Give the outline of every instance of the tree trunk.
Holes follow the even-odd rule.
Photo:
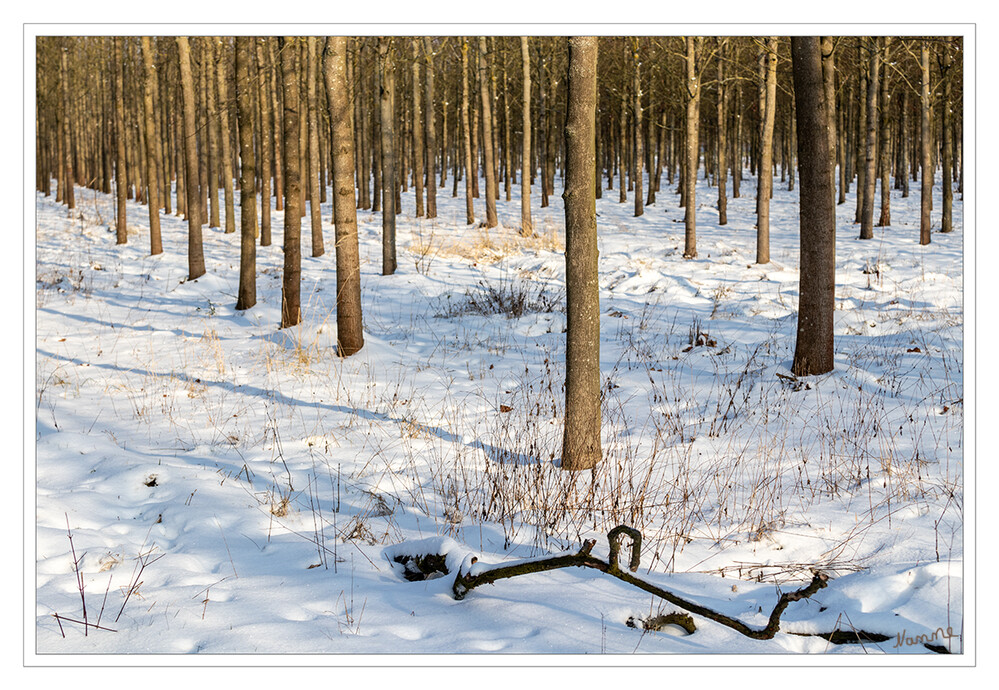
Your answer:
[[[758,167],[757,218],[757,254],[756,263],[765,264],[770,262],[770,242],[769,211],[773,180],[773,136],[776,106],[777,37],[767,37],[766,45],[761,52],[761,100],[764,104],[761,121],[760,134],[760,155]]]
[[[942,143],[941,157],[942,177],[942,208],[941,233],[948,233],[953,231],[952,211],[953,199],[953,138],[951,129],[952,91],[951,73],[952,59],[950,42],[942,44],[943,56],[941,63],[942,71],[941,76],[944,88],[943,99],[941,106],[941,121]]]
[[[524,36],[520,37],[522,61],[523,87],[522,118],[521,202],[521,234],[526,237],[533,235],[533,228],[531,214],[531,180],[532,176],[531,147],[531,91],[530,58],[528,38]]]
[[[349,356],[362,349],[363,341],[359,250],[354,192],[354,140],[350,125],[351,104],[348,95],[346,58],[347,50],[347,39],[342,37],[327,37],[326,42],[324,72],[330,120],[332,128],[330,147],[333,161],[333,182],[337,295],[337,351],[340,356]]]
[[[294,326],[301,322],[300,296],[301,284],[301,163],[300,102],[299,79],[296,62],[299,56],[299,39],[295,37],[283,37],[280,41],[281,67],[283,98],[283,137],[284,189],[285,193],[284,208],[284,257],[281,312],[281,329]]]
[[[791,38],[793,79],[796,106],[800,187],[799,196],[800,256],[800,291],[797,331],[792,373],[796,376],[818,375],[832,370],[834,366],[835,252],[835,239],[833,182],[829,164],[831,157],[826,120],[829,115],[824,105],[821,51],[818,37],[795,37]]]
[[[257,86],[261,132],[259,137],[261,158],[259,174],[260,184],[260,212],[259,235],[261,246],[270,246],[272,241],[271,230],[272,167],[276,162],[275,155],[278,137],[271,134],[276,130],[273,123],[275,117],[272,110],[271,95],[268,85],[268,70],[264,49],[267,38],[254,38],[252,47],[256,56],[257,72]],[[247,54],[247,78],[251,73],[252,54]],[[254,237],[259,233],[256,224],[256,212],[252,218]]]
[[[821,41],[823,81],[828,140],[828,148],[830,156],[830,175],[833,180],[834,199],[835,197],[836,159],[836,143],[837,139],[836,122],[835,56],[834,49],[834,36],[822,36]],[[835,223],[835,203],[833,214]]]
[[[233,165],[229,119],[229,107],[226,51],[224,42],[220,39],[215,39],[215,66],[216,88],[219,94],[220,142],[221,171],[223,180],[225,213],[225,233],[235,233],[234,193],[233,184]]]
[[[931,238],[931,226],[932,192],[934,173],[932,163],[932,139],[930,111],[931,106],[930,95],[930,81],[929,46],[928,41],[923,41],[921,48],[921,134],[920,138],[921,150],[921,169],[922,173],[921,190],[920,245],[930,244]]]
[[[238,291],[236,309],[243,310],[253,307],[256,303],[256,196],[255,183],[256,179],[254,141],[254,91],[250,73],[254,44],[259,45],[255,37],[237,36],[236,40],[236,98],[239,144],[240,176],[240,209],[241,247]],[[269,175],[265,173],[262,177],[266,190]],[[269,199],[262,195],[261,203],[269,205]],[[269,127],[264,124],[264,132],[269,131]]]
[[[633,171],[634,183],[634,216],[638,217],[644,214],[643,175],[643,162],[642,95],[640,80],[640,65],[639,38],[632,38],[633,81],[634,145]]]
[[[412,139],[413,147],[413,177],[415,197],[415,215],[417,219],[425,216],[424,195],[424,160],[425,156],[424,143],[424,121],[421,104],[420,73],[420,39],[413,39],[411,44],[413,53],[412,74],[412,91],[413,113]]]
[[[861,221],[860,239],[873,239],[873,214],[877,172],[876,166],[877,157],[878,104],[880,63],[879,46],[877,38],[868,38],[869,63],[868,86],[866,103],[867,119],[867,141],[865,151],[865,183],[863,187],[863,207]]]
[[[126,206],[128,183],[126,156],[126,139],[124,107],[125,103],[124,89],[122,45],[125,39],[121,37],[114,37],[115,82],[115,96],[114,100],[115,116],[115,132],[116,150],[115,175],[117,206],[116,241],[118,245],[127,244],[127,211]],[[66,162],[65,166],[67,183],[67,190],[72,189],[71,166],[69,159],[69,137],[64,135]],[[68,133],[68,110],[63,115],[64,131]],[[72,197],[66,197],[67,191],[62,198],[68,201]]]
[[[685,148],[686,160],[683,178],[685,211],[685,239],[684,258],[691,259],[697,257],[696,236],[696,185],[699,155],[698,133],[699,129],[700,81],[698,67],[701,37],[686,36],[685,40],[686,48],[686,75],[684,96],[686,101],[686,143]]]
[[[319,113],[317,92],[318,64],[316,37],[307,37],[307,90],[309,158],[308,164],[309,178],[309,200],[311,219],[311,248],[313,257],[322,256],[325,252],[322,228],[321,209],[319,186],[320,150],[317,118]]]
[[[188,259],[189,269],[188,280],[193,280],[205,274],[205,265],[202,238],[202,229],[200,211],[200,194],[198,179],[198,153],[195,133],[196,129],[195,98],[190,56],[190,46],[187,38],[182,36],[176,38],[178,49],[183,101],[184,145],[186,168],[185,180],[187,204],[186,209],[189,227],[188,236]]]
[[[880,113],[880,174],[881,182],[880,197],[881,203],[879,219],[877,225],[881,227],[887,227],[891,225],[890,203],[891,190],[890,179],[891,168],[890,123],[890,73],[888,69],[891,37],[885,37],[883,46],[885,70],[881,78]]]
[[[380,96],[381,152],[382,186],[382,275],[393,275],[396,270],[396,173],[394,119],[394,69],[390,47],[390,39],[381,36],[378,45],[381,67],[382,82]]]
[[[492,105],[489,93],[489,82],[488,77],[489,63],[486,37],[479,36],[479,79],[482,113],[483,146],[486,202],[486,228],[493,228],[498,224],[496,208],[496,201],[498,186],[496,179],[495,153],[493,143]]]
[[[718,132],[717,155],[717,177],[719,225],[727,225],[727,163],[726,154],[727,144],[727,105],[728,91],[725,81],[725,69],[727,57],[727,45],[728,39],[719,39],[717,70],[718,91],[717,96],[717,128]]]
[[[63,197],[68,209],[75,209],[75,184],[71,154],[72,148],[71,142],[69,80],[68,67],[68,39],[65,40],[61,53],[60,81],[62,101],[62,112],[61,125],[64,156],[61,162],[64,173],[62,177],[64,181],[64,193]],[[118,244],[123,244],[128,241],[125,232],[123,204],[119,204],[119,227]],[[121,53],[117,42],[123,39],[116,38],[116,52]],[[119,64],[117,70],[123,69]]]
[[[470,225],[474,223],[473,188],[473,178],[477,174],[473,167],[472,146],[472,134],[470,126],[469,109],[468,56],[469,47],[467,38],[461,38],[462,72],[461,123],[463,140],[465,179],[466,207],[466,223]]]
[[[150,230],[150,255],[162,254],[162,247],[159,211],[160,171],[154,110],[154,91],[156,79],[150,36],[141,36],[141,45],[145,82],[143,97],[144,125],[147,132],[145,139],[147,150],[148,177],[149,183],[148,203]]]
[[[432,43],[430,37],[423,37],[423,42],[425,66],[425,91],[424,118],[426,158],[426,218],[437,218],[436,194],[437,190],[436,179],[436,162],[437,148],[436,143],[434,73]]]
[[[207,176],[210,204],[210,227],[221,227],[219,205],[219,187],[218,189],[220,163],[219,158],[219,127],[215,86],[216,77],[215,72],[215,56],[214,39],[206,36],[201,42],[203,88],[206,96],[206,125],[208,132],[208,153]]]
[[[576,471],[594,468],[601,459],[601,440],[599,316],[598,253],[594,178],[597,39],[593,37],[574,37],[569,39],[568,100],[565,133],[567,157],[566,181],[563,195],[566,227],[566,273],[567,307],[565,405],[565,421],[561,465],[564,470]]]

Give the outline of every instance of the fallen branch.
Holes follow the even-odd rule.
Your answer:
[[[755,629],[736,619],[681,597],[622,570],[618,564],[620,543],[623,536],[630,536],[632,543],[632,550],[629,570],[636,571],[640,563],[641,534],[636,530],[622,525],[614,528],[608,534],[610,551],[607,563],[590,554],[596,540],[587,540],[578,553],[522,562],[510,565],[491,568],[476,565],[476,559],[468,557],[457,573],[452,589],[455,598],[461,600],[475,587],[511,577],[573,566],[592,568],[613,576],[693,613],[731,628],[748,637],[755,639],[773,639],[779,628],[781,615],[791,603],[810,597],[827,585],[828,576],[820,572],[815,572],[811,582],[806,586],[793,592],[783,592],[769,617],[767,625],[761,629]]]

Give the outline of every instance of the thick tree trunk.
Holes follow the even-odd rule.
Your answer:
[[[498,224],[496,208],[496,201],[498,186],[496,178],[495,151],[493,145],[493,130],[492,107],[489,91],[488,71],[489,67],[487,44],[486,37],[479,36],[479,79],[482,113],[483,146],[486,204],[486,228],[493,228]]]
[[[378,46],[381,63],[382,82],[380,96],[381,152],[382,186],[382,275],[393,275],[397,269],[396,259],[396,172],[394,116],[395,103],[394,98],[395,81],[393,59],[390,50],[390,39],[381,37]]]
[[[520,37],[523,82],[522,117],[522,149],[521,172],[521,234],[526,237],[533,235],[533,227],[531,215],[531,180],[532,176],[531,147],[531,92],[530,57],[528,41],[528,37]]]
[[[834,37],[830,36],[821,37],[822,69],[828,140],[828,148],[830,156],[830,175],[833,181],[834,197],[835,199],[836,157],[836,147],[837,135],[835,69]],[[833,214],[835,220],[835,203]]]
[[[593,37],[574,37],[569,39],[568,100],[565,133],[567,157],[565,190],[563,194],[566,228],[567,339],[566,344],[565,420],[561,466],[568,471],[593,469],[601,459],[601,441],[600,376],[598,255],[594,175],[597,39]]]
[[[239,281],[236,310],[246,310],[256,305],[256,195],[255,184],[256,178],[254,140],[254,86],[251,82],[250,70],[256,38],[239,35],[236,40],[236,98],[239,144],[240,174],[240,211],[241,245]],[[269,205],[269,199],[263,195],[260,203]],[[263,174],[265,189],[269,175]],[[265,124],[264,131],[270,130]]]
[[[356,213],[354,201],[354,140],[350,125],[351,104],[348,95],[346,58],[347,50],[347,38],[330,36],[326,41],[324,71],[330,120],[332,128],[330,146],[333,162],[333,182],[337,295],[337,331],[338,355],[347,357],[363,348],[363,337],[359,252]]]
[[[196,131],[195,98],[190,56],[190,46],[187,37],[177,37],[177,41],[183,100],[184,146],[186,169],[185,179],[188,223],[188,258],[189,270],[188,279],[193,280],[205,274],[205,265],[202,238],[202,228],[200,212],[200,191],[198,185],[198,156],[195,132]]]
[[[297,63],[299,55],[299,39],[295,37],[283,37],[280,44],[283,99],[283,151],[285,200],[284,205],[284,257],[281,312],[281,328],[296,326],[301,320],[300,296],[301,286],[301,155],[300,110],[301,106]]]
[[[757,218],[757,252],[756,263],[765,264],[770,262],[770,240],[769,213],[773,179],[773,136],[776,106],[777,37],[768,37],[760,55],[761,67],[761,100],[764,104],[761,121],[760,134],[760,155],[758,167]]]
[[[826,373],[834,368],[835,250],[835,239],[833,182],[829,165],[831,156],[826,120],[828,115],[824,102],[820,43],[818,37],[796,37],[791,37],[793,82],[797,108],[798,152],[800,179],[799,223],[800,227],[800,293],[796,341],[792,372],[796,377]]]

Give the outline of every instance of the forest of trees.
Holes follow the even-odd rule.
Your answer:
[[[698,257],[695,209],[707,203],[717,209],[719,225],[728,222],[727,197],[740,197],[745,179],[756,176],[756,263],[770,262],[769,207],[773,184],[801,185],[802,293],[795,375],[815,374],[831,369],[836,207],[856,184],[855,238],[871,239],[874,227],[891,225],[890,191],[907,197],[912,183],[921,182],[920,243],[931,243],[931,230],[950,232],[952,192],[963,192],[963,50],[961,37],[524,37],[45,37],[37,39],[36,190],[74,208],[74,184],[117,195],[116,242],[128,243],[126,200],[149,206],[149,253],[161,253],[159,215],[174,214],[188,220],[188,280],[205,274],[203,227],[242,233],[237,309],[255,306],[256,252],[271,246],[271,215],[260,208],[283,211],[284,268],[280,327],[300,322],[301,251],[322,257],[332,242],[336,262],[338,347],[344,357],[363,347],[357,209],[382,212],[382,274],[396,272],[396,215],[434,218],[439,194],[466,197],[466,222],[496,226],[498,204],[517,204],[522,234],[532,234],[531,189],[549,206],[558,176],[565,189],[570,372],[582,371],[591,381],[572,392],[593,404],[593,358],[578,357],[571,340],[595,318],[596,220],[592,200],[612,191],[639,216],[649,204],[685,207],[685,258]],[[599,448],[580,438],[580,468],[599,460]],[[332,200],[334,237],[324,237],[320,206]],[[699,175],[717,189],[717,199],[695,199]],[[932,208],[933,180],[943,183],[942,209]],[[476,218],[472,199],[482,197],[486,215]],[[661,184],[664,177],[678,194],[666,198]],[[402,199],[415,198],[415,208],[402,208]]]

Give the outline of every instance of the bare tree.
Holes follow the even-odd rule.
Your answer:
[[[934,172],[932,162],[932,138],[930,114],[931,103],[930,98],[930,77],[929,42],[924,40],[921,46],[920,62],[921,72],[921,143],[921,205],[920,228],[920,245],[930,244],[931,238],[932,189],[934,180]]]
[[[685,213],[685,241],[684,258],[693,258],[697,257],[696,240],[696,185],[699,155],[698,134],[699,130],[700,94],[699,58],[702,38],[687,36],[685,40],[686,52],[686,76],[684,94],[686,109],[685,167],[683,176]]]
[[[380,37],[378,41],[378,51],[381,69],[380,114],[381,136],[382,203],[382,275],[393,275],[396,270],[396,170],[394,116],[395,105],[394,100],[395,78],[392,52],[389,38]]]
[[[300,110],[301,106],[297,62],[299,51],[299,39],[294,37],[283,37],[280,44],[283,99],[283,150],[285,200],[284,209],[284,259],[282,289],[281,328],[297,325],[301,320],[300,298],[301,282],[301,210],[302,198],[301,189]]]
[[[816,375],[831,371],[834,366],[835,256],[834,187],[829,165],[831,157],[826,121],[827,113],[824,103],[820,42],[818,37],[795,37],[791,38],[793,80],[796,105],[800,181],[799,214],[800,238],[800,292],[796,341],[792,372],[796,376]]]
[[[141,46],[144,74],[144,84],[143,103],[144,125],[146,131],[145,142],[147,149],[148,203],[150,230],[150,255],[156,255],[162,253],[161,229],[159,215],[159,195],[160,179],[158,150],[155,121],[154,91],[156,84],[156,76],[153,58],[151,40],[149,36],[141,36]]]
[[[533,228],[531,214],[531,179],[532,175],[531,150],[531,89],[530,56],[527,36],[520,37],[522,61],[523,85],[522,115],[521,208],[521,235],[528,236],[533,235]]]
[[[186,164],[185,183],[187,195],[187,204],[186,211],[189,225],[188,238],[188,258],[189,270],[188,279],[193,280],[205,274],[205,265],[202,238],[202,229],[200,213],[200,192],[198,178],[198,159],[196,135],[195,99],[190,54],[190,46],[187,37],[177,37],[183,107],[184,155]]]
[[[361,299],[360,267],[356,212],[354,201],[354,141],[350,117],[351,103],[349,98],[346,60],[347,52],[347,39],[343,37],[327,37],[325,49],[324,74],[331,127],[331,148],[333,167],[333,182],[337,295],[337,351],[340,356],[349,356],[360,350],[364,344]]]
[[[760,76],[761,102],[764,107],[761,114],[760,131],[760,155],[758,169],[757,215],[757,254],[756,263],[765,264],[770,262],[769,213],[773,179],[773,137],[776,105],[777,37],[768,37],[760,50]]]
[[[489,91],[489,81],[488,77],[489,61],[486,37],[479,36],[479,80],[482,114],[483,145],[486,203],[486,228],[492,228],[498,224],[496,208],[496,203],[498,186],[496,180],[495,149],[494,151],[492,107]]]
[[[126,204],[128,185],[126,155],[125,106],[122,47],[124,37],[114,37],[115,87],[115,136],[116,148],[115,175],[117,206],[116,244],[127,244],[127,213]],[[66,168],[69,181],[67,189],[72,189],[72,166],[67,163]],[[68,110],[63,115],[67,130],[69,114]],[[69,156],[68,135],[66,139],[66,155]],[[189,62],[188,58],[188,77],[190,79]],[[64,50],[63,59],[67,56]],[[66,198],[72,200],[72,196]]]
[[[430,37],[424,36],[423,40],[425,69],[425,92],[424,117],[427,174],[426,172],[426,218],[437,218],[436,193],[436,156],[437,148],[436,144],[435,111],[435,92],[432,42]]]
[[[565,134],[567,156],[565,189],[563,195],[566,225],[567,347],[566,354],[565,417],[561,468],[571,471],[593,469],[601,459],[601,440],[599,318],[599,293],[596,209],[594,185],[596,78],[598,43],[595,37],[574,37],[569,39],[568,98]]]
[[[240,177],[241,246],[239,280],[236,310],[246,310],[256,305],[256,236],[256,209],[254,131],[253,87],[250,75],[250,64],[256,38],[238,35],[235,40],[236,98],[239,143]],[[269,204],[269,200],[264,196],[261,204]]]

